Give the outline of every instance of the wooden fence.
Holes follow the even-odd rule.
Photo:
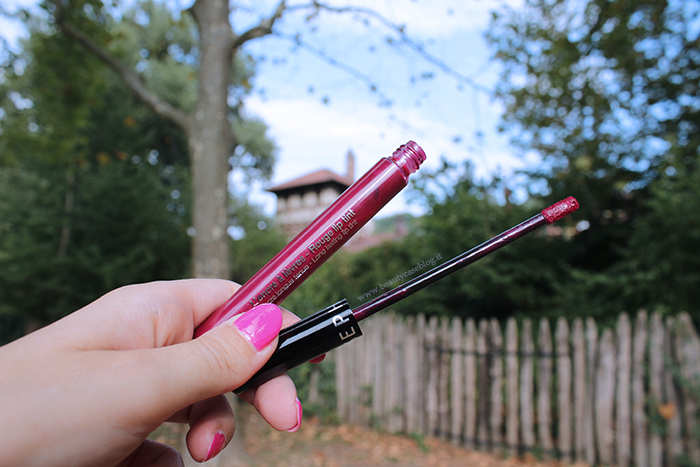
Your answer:
[[[700,427],[698,417],[700,386],[700,340],[688,314],[668,317],[640,312],[632,323],[627,313],[620,316],[614,329],[599,329],[594,319],[557,320],[553,334],[547,319],[533,325],[530,320],[507,322],[503,331],[497,320],[472,321],[427,319],[421,316],[404,320],[391,314],[375,316],[362,324],[364,336],[333,352],[336,364],[337,408],[340,416],[349,422],[399,432],[438,436],[463,446],[508,455],[530,452],[545,457],[556,457],[565,462],[646,467],[700,465]]]

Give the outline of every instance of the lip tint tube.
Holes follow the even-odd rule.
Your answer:
[[[280,303],[356,233],[390,200],[406,186],[410,175],[416,172],[426,158],[424,151],[413,140],[400,147],[389,158],[383,158],[353,184],[332,204],[294,238],[227,301],[211,314],[195,331],[195,338],[234,316],[263,303]]]

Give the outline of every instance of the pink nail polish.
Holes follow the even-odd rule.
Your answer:
[[[241,332],[255,347],[259,351],[266,347],[279,333],[282,323],[282,314],[278,306],[273,304],[264,304],[255,307],[251,310],[243,314],[233,323]]]
[[[226,441],[224,433],[220,431],[216,431],[213,438],[205,459],[203,461],[207,461],[211,459],[221,452],[225,445]]]
[[[297,422],[295,426],[288,430],[287,431],[291,433],[295,432],[300,428],[302,420],[303,414],[303,409],[300,401],[297,397],[296,399],[297,417]]]

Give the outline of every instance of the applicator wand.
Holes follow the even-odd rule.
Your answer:
[[[579,209],[579,202],[571,196],[546,208],[531,218],[505,231],[480,245],[453,258],[425,273],[351,310],[346,298],[280,331],[277,349],[263,368],[246,383],[234,391],[237,395],[263,383],[344,344],[353,339],[362,335],[358,322],[474,262],[546,224],[551,224]]]

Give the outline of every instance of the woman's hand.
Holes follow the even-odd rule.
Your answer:
[[[223,395],[244,383],[268,360],[275,348],[279,330],[297,320],[295,316],[272,305],[259,306],[192,340],[194,329],[240,287],[230,281],[195,279],[129,286],[118,289],[57,322],[0,348],[0,465],[47,466],[182,465],[179,455],[170,448],[146,439],[147,435],[165,421],[189,423],[187,446],[194,460],[203,461],[217,455],[233,436],[235,424],[232,412]],[[276,429],[294,431],[301,423],[301,409],[293,382],[285,374],[241,395]]]

